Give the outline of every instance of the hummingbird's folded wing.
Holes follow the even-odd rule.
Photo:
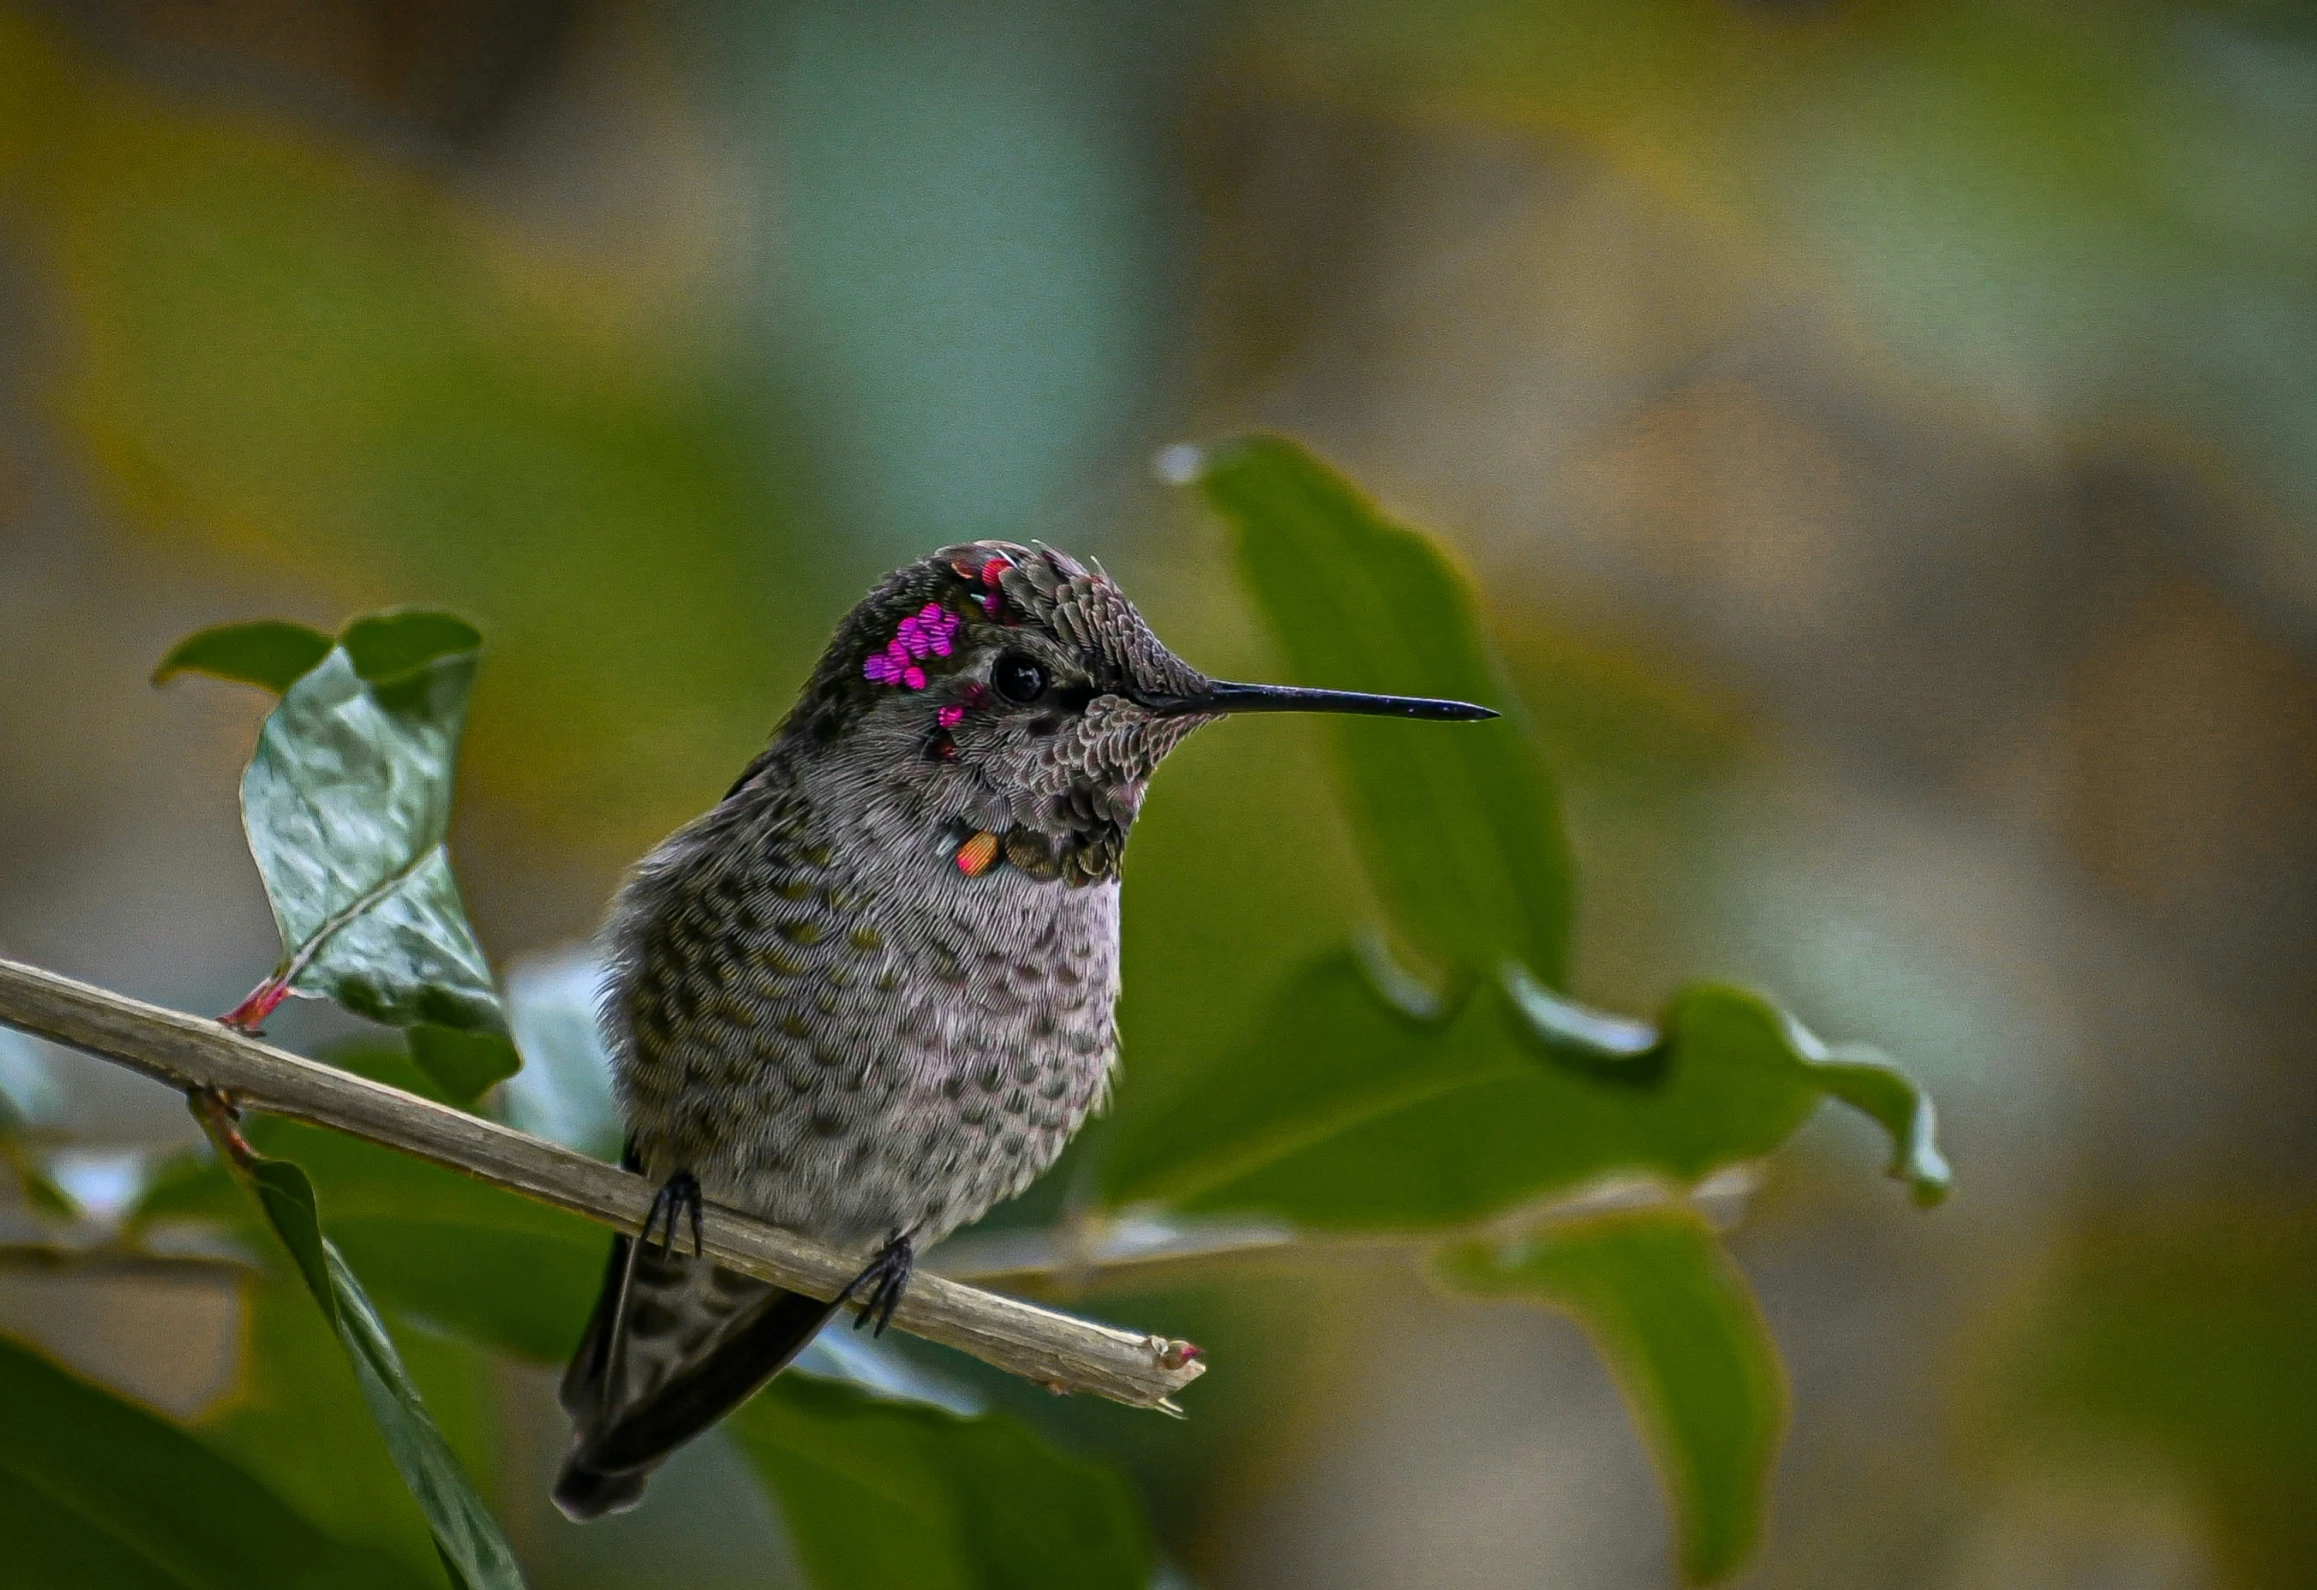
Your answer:
[[[574,1423],[573,1439],[553,1495],[565,1515],[581,1521],[631,1507],[640,1500],[648,1475],[678,1447],[710,1427],[795,1358],[839,1306],[796,1294],[677,1250],[678,1226],[688,1212],[697,1244],[698,1186],[684,1175],[664,1186],[642,1236],[615,1236],[590,1322],[560,1384],[560,1401]],[[626,1169],[640,1168],[632,1141],[622,1159]],[[664,1217],[664,1241],[652,1243],[652,1224]]]
[[[635,1505],[649,1474],[675,1450],[745,1401],[808,1345],[839,1305],[803,1296],[642,1239],[621,1235],[615,1241],[595,1312],[562,1382],[560,1398],[575,1427],[573,1441],[554,1490],[555,1503],[570,1517],[582,1521]]]

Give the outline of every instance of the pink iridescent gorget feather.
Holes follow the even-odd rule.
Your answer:
[[[863,663],[862,674],[873,683],[898,684],[912,690],[923,690],[929,681],[921,663],[927,657],[949,657],[954,649],[954,638],[962,620],[935,601],[927,603],[916,613],[902,620],[895,635],[880,652],[871,654]]]

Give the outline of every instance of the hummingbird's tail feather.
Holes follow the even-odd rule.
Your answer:
[[[702,1259],[621,1235],[615,1240],[595,1312],[561,1384],[561,1402],[574,1423],[574,1438],[553,1493],[557,1507],[580,1522],[636,1505],[653,1468],[754,1393],[808,1344],[837,1307],[733,1272]]]

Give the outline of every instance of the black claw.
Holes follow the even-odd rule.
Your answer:
[[[856,1316],[853,1327],[857,1332],[874,1317],[878,1322],[872,1334],[880,1338],[898,1298],[899,1289],[895,1286],[893,1276],[882,1276]]]
[[[892,1239],[844,1289],[835,1301],[841,1307],[865,1286],[868,1290],[852,1326],[857,1331],[875,1317],[877,1321],[873,1335],[882,1336],[907,1288],[915,1264],[910,1233],[905,1232]]]
[[[690,1170],[678,1170],[658,1191],[644,1223],[640,1239],[643,1247],[650,1248],[655,1225],[661,1225],[660,1255],[663,1259],[672,1256],[680,1217],[688,1215],[697,1258],[704,1255],[702,1232],[702,1193],[698,1181]]]

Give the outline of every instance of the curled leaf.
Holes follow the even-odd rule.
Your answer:
[[[395,609],[362,616],[350,622],[341,633],[337,644],[345,650],[359,676],[372,685],[385,685],[419,675],[443,660],[470,657],[481,649],[482,636],[472,625],[454,615],[421,609]]]
[[[1675,996],[1660,1028],[1590,1010],[1539,985],[1515,964],[1499,974],[1512,1007],[1545,1053],[1594,1077],[1656,1087],[1684,1066],[1743,1067],[1772,1089],[1798,1088],[1839,1100],[1878,1123],[1892,1141],[1889,1175],[1906,1182],[1916,1202],[1927,1207],[1943,1201],[1951,1187],[1951,1169],[1936,1141],[1936,1112],[1927,1093],[1900,1067],[1867,1046],[1829,1046],[1793,1016],[1748,990],[1717,984],[1698,985]]]
[[[1105,1165],[1111,1202],[1156,1201],[1190,1213],[1259,1215],[1332,1230],[1411,1231],[1472,1222],[1611,1178],[1647,1176],[1681,1187],[1775,1151],[1831,1097],[1865,1111],[1892,1136],[1894,1167],[1920,1202],[1936,1202],[1949,1185],[1928,1101],[1902,1071],[1863,1051],[1831,1051],[1757,994],[1709,984],[1676,995],[1659,1027],[1587,1010],[1509,974],[1474,990],[1443,1020],[1420,1022],[1375,990],[1361,958],[1338,952],[1295,977],[1248,1040],[1169,1108],[1121,1114]]]
[[[282,689],[241,783],[244,826],[282,937],[282,961],[229,1020],[252,1027],[288,994],[327,997],[370,1019],[409,1030],[413,1058],[455,1098],[470,1099],[519,1067],[496,984],[465,913],[446,851],[455,762],[480,645],[475,628],[450,614],[393,610],[357,619],[303,671],[281,684],[281,672],[310,651],[314,633],[278,623],[229,626],[190,637],[163,664],[164,674],[194,667]]]

